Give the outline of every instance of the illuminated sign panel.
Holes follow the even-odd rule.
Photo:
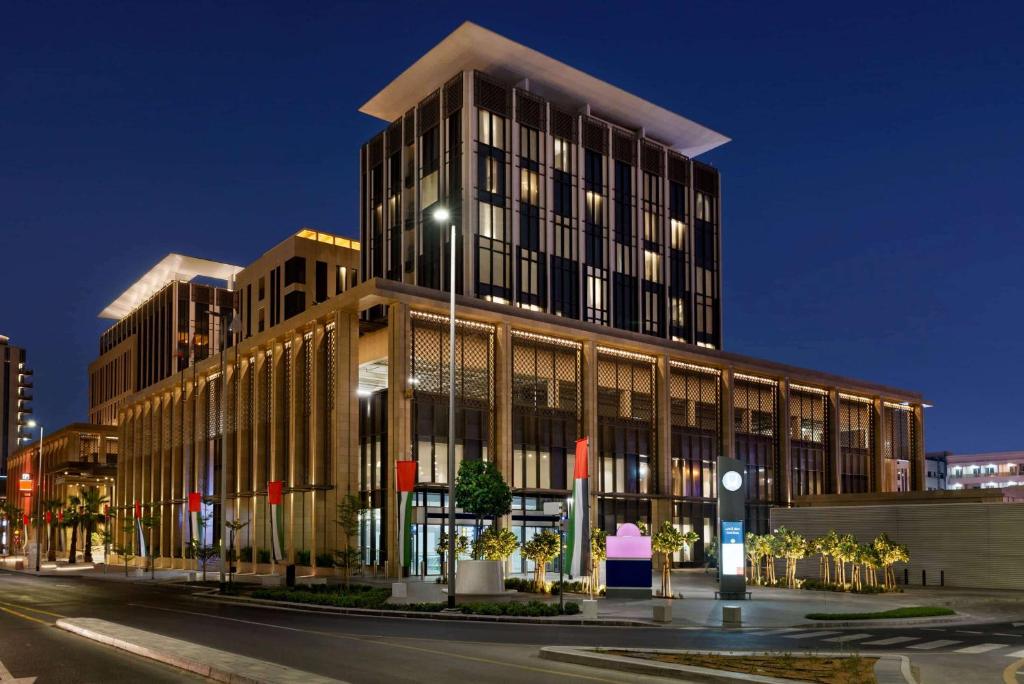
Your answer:
[[[18,484],[18,491],[27,494],[32,492],[34,488],[34,482],[31,478],[30,474],[26,473],[23,473]]]
[[[723,521],[721,523],[721,542],[722,546],[721,561],[721,570],[723,575],[744,575],[745,569],[744,534],[744,521]]]

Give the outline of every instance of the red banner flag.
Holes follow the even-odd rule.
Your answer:
[[[26,527],[29,523],[29,515],[24,513],[23,518],[23,523]]]
[[[576,441],[576,450],[574,470],[574,479],[584,479],[588,478],[588,456],[589,438],[583,438]]]
[[[59,510],[58,513],[58,522],[61,523],[63,522],[64,518],[63,510]]]
[[[271,505],[278,505],[282,503],[283,486],[284,482],[279,480],[277,481],[272,481],[268,482],[268,503]]]
[[[51,511],[46,511],[44,515],[45,523],[50,524],[52,519],[52,515]]]
[[[400,461],[396,462],[396,468],[397,490],[400,492],[411,492],[415,489],[417,469],[417,462],[410,460],[405,461]]]
[[[140,501],[135,501],[135,509],[134,511],[136,519],[142,519],[142,509]]]
[[[201,495],[197,492],[190,492],[188,495],[188,509],[190,513],[198,513],[201,509]]]

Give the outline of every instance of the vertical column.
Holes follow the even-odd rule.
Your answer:
[[[876,492],[886,491],[887,484],[885,475],[883,454],[884,450],[885,426],[883,404],[882,400],[876,397],[873,401],[873,424],[874,428],[872,438],[873,442],[871,470],[871,491]]]
[[[840,401],[838,388],[830,388],[828,393],[827,440],[827,450],[829,475],[832,483],[829,493],[843,494],[840,434]]]
[[[358,313],[349,311],[336,311],[335,316],[336,356],[335,361],[335,410],[333,430],[334,437],[333,478],[334,488],[329,492],[325,502],[328,516],[331,521],[336,520],[336,506],[342,496],[358,493],[359,438],[357,389],[358,385],[359,345]],[[328,528],[326,537],[329,548],[341,548],[342,538],[337,525],[332,522]]]
[[[307,353],[311,354],[311,371],[309,395],[311,403],[308,452],[309,483],[314,485],[309,496],[309,528],[311,564],[317,565],[316,561],[317,555],[328,551],[321,542],[324,526],[327,521],[324,516],[324,499],[323,490],[318,487],[323,484],[321,475],[324,456],[323,452],[325,420],[330,420],[330,416],[324,416],[325,401],[324,380],[326,371],[324,347],[325,341],[325,328],[318,322],[314,322],[313,333]]]
[[[721,377],[721,456],[728,458],[735,458],[735,417],[733,393],[734,385],[734,379],[733,368],[722,368]]]
[[[792,437],[790,419],[790,396],[788,379],[782,377],[778,383],[778,412],[777,421],[779,432],[777,441],[779,450],[777,479],[778,483],[779,503],[787,507],[791,505],[793,496],[792,469]]]
[[[168,489],[170,501],[180,501],[181,497],[180,474],[181,470],[182,432],[182,419],[183,395],[180,387],[176,382],[175,387],[171,390],[169,407],[170,413],[170,441],[171,445]],[[171,515],[165,522],[168,532],[168,540],[167,553],[172,559],[171,567],[184,567],[179,564],[179,559],[184,558],[183,548],[184,544],[181,527],[176,522],[185,516],[180,515],[181,503],[173,503],[169,508]]]
[[[598,424],[598,354],[596,344],[591,340],[583,344],[582,384],[583,398],[583,436],[589,437],[588,474],[590,496],[591,526],[600,527],[602,523],[599,519],[596,492],[601,488],[599,464],[599,456],[600,450]]]
[[[652,528],[656,529],[664,521],[672,522],[673,516],[671,494],[671,395],[670,389],[671,369],[669,358],[665,353],[657,356],[656,367],[655,408],[656,412],[655,429],[655,449],[656,457],[655,476],[657,480],[657,489],[652,491]]]
[[[255,563],[259,563],[259,550],[268,548],[266,531],[267,519],[267,483],[270,479],[267,466],[270,446],[267,439],[267,431],[262,421],[262,416],[267,412],[271,399],[264,389],[263,379],[268,361],[264,350],[258,348],[253,350],[253,361],[249,366],[249,373],[254,373],[252,386],[254,391],[254,396],[252,401],[254,434],[252,438],[253,451],[252,455],[253,463],[252,468],[253,476],[252,489],[254,493],[252,505],[252,516],[249,527],[249,538],[256,558]]]
[[[913,458],[911,465],[911,491],[924,491],[926,487],[926,473],[924,427],[924,406],[916,403],[913,408],[914,447]]]
[[[296,461],[303,456],[298,453],[296,441],[301,417],[301,399],[300,390],[303,371],[300,354],[304,341],[302,335],[289,334],[292,344],[289,354],[291,374],[287,389],[289,395],[283,399],[286,410],[285,420],[289,421],[288,442],[283,444],[284,472],[286,483],[285,489],[288,493],[285,526],[286,546],[285,555],[292,562],[296,562],[296,551],[302,550],[302,529],[300,517],[302,512],[301,499],[303,492],[294,490],[297,483]]]
[[[386,499],[386,520],[382,521],[385,531],[387,550],[386,572],[388,576],[401,577],[398,549],[400,543],[398,522],[396,468],[395,461],[410,459],[411,437],[411,395],[409,383],[409,306],[404,303],[393,303],[388,306],[387,349],[388,363],[387,428],[385,470],[381,475]],[[358,441],[355,442],[353,459],[358,465]]]
[[[512,388],[513,356],[511,326],[508,322],[501,322],[496,327],[495,381],[496,391],[495,418],[496,432],[494,461],[507,482],[512,482],[512,454],[513,450],[512,433]],[[508,521],[502,521],[504,527]]]

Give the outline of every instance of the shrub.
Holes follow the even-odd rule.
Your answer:
[[[243,546],[240,551],[240,560],[245,562],[249,562],[253,560],[253,550],[252,546]]]
[[[390,590],[383,588],[366,588],[358,591],[340,592],[336,587],[329,587],[327,591],[312,587],[300,589],[258,589],[251,594],[255,598],[348,608],[380,608],[390,596]]]
[[[460,611],[465,614],[508,616],[543,617],[553,617],[559,615],[559,606],[555,603],[549,604],[534,600],[526,603],[511,602],[507,603],[471,603],[460,605]],[[578,614],[580,610],[579,603],[566,603],[565,608],[565,614]]]
[[[259,549],[257,554],[259,563],[271,563],[271,552],[267,549]]]
[[[297,550],[295,553],[295,564],[302,566],[309,566],[310,562],[311,552],[307,549],[303,550]]]
[[[329,553],[317,553],[315,560],[317,567],[322,568],[330,568],[334,566],[334,556]]]
[[[813,613],[805,615],[806,619],[819,620],[864,620],[927,617],[955,615],[955,611],[949,608],[932,606],[912,606],[898,608],[886,611],[866,613]]]

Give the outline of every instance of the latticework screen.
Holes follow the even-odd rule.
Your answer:
[[[736,458],[746,463],[748,500],[767,502],[777,500],[775,484],[777,421],[777,386],[774,381],[736,374],[734,383],[733,402]],[[763,528],[767,521],[751,520],[749,526],[755,530]]]
[[[672,472],[671,489],[673,496],[687,497],[712,498],[716,496],[716,460],[720,452],[721,426],[720,375],[718,371],[681,364],[672,364],[669,381],[672,436],[671,442]]]
[[[581,350],[578,344],[522,333],[513,333],[512,358],[513,450],[512,483],[515,488],[567,489],[572,476],[575,456],[575,440],[580,436],[582,413]]]
[[[656,492],[655,392],[655,367],[654,358],[599,349],[598,359],[597,382],[599,427],[600,491],[622,493],[647,494]]]
[[[871,400],[840,394],[839,408],[840,489],[842,493],[860,493],[869,491],[871,466],[874,444],[874,412]]]
[[[827,453],[828,397],[825,392],[811,388],[803,389],[791,387],[789,398],[788,430],[791,441],[791,467],[790,488],[793,496],[816,495],[826,493],[829,474]]]
[[[449,370],[449,337],[448,320],[444,317],[414,312],[410,319],[412,332],[410,368],[414,390],[413,413],[413,451],[419,464],[418,480],[424,483],[442,483],[447,481]],[[457,324],[455,345],[456,367],[455,389],[456,399],[456,467],[462,458],[487,460],[493,448],[494,390],[494,332],[491,326],[460,320]]]

